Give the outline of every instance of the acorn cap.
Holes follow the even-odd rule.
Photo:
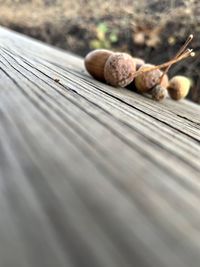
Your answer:
[[[158,69],[155,70],[146,72],[139,75],[135,78],[135,83],[136,87],[139,92],[144,93],[150,91],[158,82],[159,84],[159,80],[162,74],[162,72]],[[138,69],[140,70],[151,67],[155,66],[151,64],[144,64]]]
[[[101,81],[105,81],[104,76],[104,67],[106,62],[109,57],[109,56],[113,54],[113,52],[105,49],[96,49],[87,54],[84,60],[85,67],[89,74],[95,78],[96,79]]]
[[[116,87],[124,87],[131,83],[132,82],[134,78],[134,74],[136,70],[136,64],[132,57],[128,54],[124,53],[115,53],[110,56],[106,62],[104,69],[104,76],[107,83]]]
[[[186,97],[189,91],[191,84],[191,80],[184,76],[174,76],[169,82],[167,89],[168,89],[168,92],[171,98],[175,100],[179,100]]]

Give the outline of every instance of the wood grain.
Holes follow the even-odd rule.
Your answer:
[[[94,80],[85,72],[82,59],[6,29],[0,27],[0,199],[0,267],[26,267],[30,266],[45,267],[75,266],[100,267],[124,267],[128,266],[147,267],[198,267],[200,260],[200,182],[200,107],[186,100],[175,102],[169,99],[160,104],[126,89],[113,88]]]

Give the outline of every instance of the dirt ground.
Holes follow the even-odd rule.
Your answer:
[[[190,33],[194,34],[194,39],[190,47],[196,51],[196,57],[187,59],[171,68],[169,75],[180,74],[185,74],[193,80],[193,86],[188,98],[200,103],[200,2],[197,0],[126,0],[122,1],[114,0],[34,0],[30,1],[26,0],[0,0],[0,24],[44,41],[51,44],[83,56],[92,49],[102,47],[119,51],[126,51],[137,57],[142,57],[148,62],[156,64],[162,63],[175,55],[177,51],[187,38]]]

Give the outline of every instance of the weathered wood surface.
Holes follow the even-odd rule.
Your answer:
[[[175,102],[170,100],[160,103],[156,103],[149,99],[124,89],[116,89],[91,79],[84,70],[82,59],[7,30],[0,27],[0,267],[67,267],[83,266],[92,267],[200,267],[200,107],[188,101]],[[54,78],[59,78],[61,82],[55,83]]]

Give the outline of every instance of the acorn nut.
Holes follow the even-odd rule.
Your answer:
[[[131,83],[132,82],[134,78],[134,74],[136,70],[136,64],[134,60],[129,54],[125,53],[115,53],[111,55],[110,55],[106,62],[104,69],[104,76],[107,83],[113,86],[118,87],[124,87]]]
[[[161,101],[167,97],[167,89],[159,84],[157,85],[152,89],[150,93],[151,93],[152,99],[156,101]]]
[[[104,76],[104,67],[106,62],[109,57],[109,56],[113,54],[113,52],[105,49],[96,49],[87,54],[84,60],[85,67],[89,74],[95,78],[96,79],[101,81],[105,81]]]
[[[184,76],[174,76],[169,82],[167,89],[168,89],[168,92],[171,98],[175,100],[179,100],[186,97],[189,91],[191,84],[191,80]]]
[[[135,78],[135,85],[138,91],[142,93],[148,92],[149,91],[158,83],[159,83],[160,78],[162,74],[162,72],[158,69],[150,71],[143,73],[142,73]],[[143,64],[139,69],[139,71],[147,68],[154,67],[154,65],[150,64]]]

